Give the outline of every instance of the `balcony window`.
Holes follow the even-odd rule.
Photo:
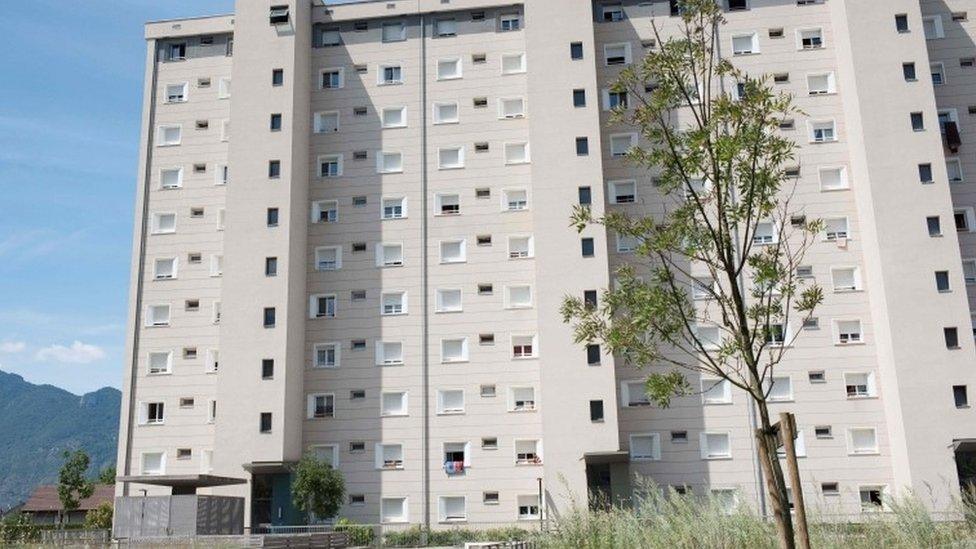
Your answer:
[[[341,247],[335,246],[319,247],[315,249],[315,262],[316,270],[321,271],[334,271],[341,268]]]
[[[339,345],[336,343],[324,343],[322,344],[316,344],[313,349],[314,363],[314,368],[334,368],[339,366]]]
[[[530,236],[513,236],[509,238],[508,253],[509,259],[515,259],[530,258],[534,256],[534,247],[533,238]]]
[[[513,387],[510,391],[510,398],[509,411],[515,412],[532,411],[536,410],[536,404],[535,389],[532,387]]]
[[[530,358],[534,358],[537,356],[536,341],[536,336],[532,335],[525,335],[521,336],[512,336],[512,357],[516,359]]]
[[[516,464],[528,465],[529,464],[536,465],[542,463],[541,446],[541,441],[537,440],[515,440]]]
[[[334,417],[334,406],[335,400],[333,394],[313,394],[308,396],[307,408],[307,419],[315,419],[330,418]]]

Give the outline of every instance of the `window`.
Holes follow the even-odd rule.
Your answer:
[[[377,266],[383,267],[403,266],[403,248],[402,244],[387,244],[381,243],[376,245],[376,258]]]
[[[406,107],[401,107],[389,107],[383,108],[381,112],[382,122],[382,126],[385,128],[399,128],[406,127],[407,123],[407,112]]]
[[[884,495],[885,489],[881,486],[863,486],[859,488],[859,495],[862,512],[870,512],[879,511],[884,508]]]
[[[527,191],[523,189],[508,189],[502,191],[502,207],[503,211],[519,211],[527,209],[528,199]]]
[[[459,338],[457,339],[445,339],[441,340],[441,363],[464,362],[468,360],[468,343],[467,338]]]
[[[935,15],[933,16],[927,16],[922,18],[924,35],[926,40],[940,39],[945,38],[942,19],[941,15]]]
[[[499,32],[507,32],[516,31],[521,28],[521,17],[517,14],[503,14],[499,16]]]
[[[585,89],[573,89],[573,106],[578,108],[586,106],[586,96]]]
[[[626,156],[631,147],[637,147],[637,134],[633,133],[629,133],[627,134],[615,134],[610,136],[610,153],[612,157],[621,157]]]
[[[753,245],[765,245],[775,243],[777,239],[776,230],[775,226],[773,222],[759,222],[756,226],[752,239]]]
[[[141,454],[141,472],[145,475],[163,475],[165,472],[165,452],[146,452]]]
[[[165,423],[164,410],[164,402],[148,402],[141,405],[141,423],[146,425],[161,424]]]
[[[333,294],[324,294],[322,295],[313,295],[310,299],[310,318],[336,318],[336,296]]]
[[[261,366],[261,376],[263,380],[273,379],[274,375],[274,359],[262,359]]]
[[[820,121],[818,122],[811,122],[810,127],[811,135],[810,140],[815,143],[819,143],[836,141],[834,121]]]
[[[581,253],[582,257],[595,257],[595,248],[594,239],[591,237],[585,237],[581,239]]]
[[[948,271],[935,271],[935,276],[937,291],[942,292],[949,292],[950,290],[949,274]]]
[[[263,309],[263,323],[264,327],[269,328],[274,327],[276,323],[276,311],[274,307],[269,307]]]
[[[270,115],[270,122],[269,127],[270,131],[280,131],[282,127],[282,115],[279,113],[274,113]]]
[[[521,98],[501,98],[498,102],[498,117],[501,119],[514,119],[523,118],[525,115],[525,101]]]
[[[438,498],[439,522],[457,522],[467,520],[465,507],[466,498],[463,496],[441,496]]]
[[[828,241],[835,241],[848,238],[849,234],[848,220],[845,216],[841,218],[830,218],[824,219],[825,234],[824,238]]]
[[[911,62],[903,63],[903,75],[905,80],[911,82],[916,81],[917,77],[915,63]]]
[[[955,407],[960,408],[969,408],[967,390],[967,386],[963,385],[954,385],[952,388]]]
[[[896,14],[895,17],[896,28],[897,32],[902,33],[909,32],[909,27],[907,14]]]
[[[824,47],[823,40],[823,32],[821,28],[815,28],[813,29],[801,29],[797,31],[798,44],[798,48],[804,50],[819,49]]]
[[[703,432],[700,436],[701,459],[718,459],[731,458],[731,435],[727,432]]]
[[[844,380],[846,391],[846,396],[851,399],[860,398],[867,398],[876,396],[875,378],[873,373],[844,373]]]
[[[318,176],[325,178],[338,177],[342,175],[342,154],[333,154],[331,155],[318,156]]]
[[[312,394],[307,397],[307,419],[318,419],[335,417],[334,412],[335,399],[333,394]]]
[[[588,155],[588,137],[576,137],[575,142],[576,156],[584,156]]]
[[[515,286],[506,286],[505,303],[505,308],[530,308],[532,305],[532,293],[531,286],[525,285],[517,285]]]
[[[633,461],[648,461],[661,459],[660,436],[658,433],[648,433],[646,434],[636,434],[630,435],[630,459]]]
[[[974,212],[973,208],[960,208],[954,210],[954,221],[957,231],[962,232],[971,232],[976,226],[976,215]]]
[[[862,343],[861,322],[858,320],[839,320],[835,322],[837,334],[836,344],[844,345]]]
[[[158,127],[157,136],[158,146],[173,146],[180,145],[181,141],[181,135],[182,127],[179,125],[162,125]]]
[[[589,403],[590,418],[591,422],[604,422],[604,404],[602,400],[590,400]]]
[[[384,198],[382,201],[382,219],[400,219],[406,217],[406,198],[402,197],[397,198]]]
[[[442,148],[438,150],[438,168],[443,170],[448,169],[458,169],[464,167],[464,147],[449,147],[447,148]]]
[[[946,327],[943,328],[945,343],[947,349],[959,349],[958,329],[954,327]]]
[[[383,292],[381,295],[381,315],[398,315],[407,313],[407,292],[399,291],[397,292]]]
[[[930,71],[933,85],[938,86],[945,84],[945,69],[943,63],[931,63],[930,66]]]
[[[396,365],[404,363],[403,354],[403,347],[402,342],[393,342],[384,341],[376,343],[376,365]],[[365,341],[362,346],[365,347]]]
[[[540,516],[540,507],[538,495],[520,495],[517,497],[518,515],[518,520],[538,520]]]
[[[522,73],[526,72],[526,58],[525,53],[521,53],[502,54],[501,59],[501,74],[505,75]]]
[[[965,281],[967,285],[972,284],[976,284],[976,259],[963,259],[962,263],[963,265],[963,272]]]
[[[441,80],[458,79],[462,77],[462,66],[460,58],[451,58],[449,59],[442,59],[437,61],[437,79]]]
[[[578,187],[578,201],[581,206],[588,206],[592,204],[592,189],[588,186],[584,186],[582,187]]]
[[[186,43],[174,43],[169,45],[168,43],[166,53],[169,61],[175,61],[184,60],[186,57]]]
[[[528,143],[505,143],[504,148],[505,164],[509,165],[529,163],[529,147]]]
[[[183,168],[165,168],[160,170],[160,187],[163,189],[174,189],[182,187],[182,182]]]
[[[745,55],[759,53],[758,33],[752,32],[754,33],[733,35],[732,40],[732,47],[733,55]]]
[[[918,164],[918,168],[919,178],[921,183],[933,183],[933,176],[932,165],[928,163]]]
[[[480,396],[486,398],[492,398],[496,396],[496,385],[480,385]]]
[[[402,173],[403,169],[403,160],[402,153],[398,152],[390,152],[382,151],[377,153],[377,173]]]
[[[572,60],[579,60],[583,59],[584,55],[583,45],[582,42],[572,42],[570,45],[570,52]]]
[[[440,241],[440,263],[444,264],[449,263],[462,263],[466,261],[466,240],[460,240]]]
[[[948,180],[952,183],[962,182],[964,180],[962,170],[961,162],[959,158],[946,158],[946,165]]]
[[[623,21],[625,17],[622,6],[618,3],[615,4],[607,4],[602,6],[601,9],[602,21],[607,22]]]
[[[834,72],[829,73],[811,74],[807,76],[808,90],[809,95],[820,95],[836,93],[836,88]]]
[[[860,273],[858,267],[835,267],[831,269],[831,273],[833,288],[834,292],[855,291],[861,289]]]
[[[639,239],[633,236],[617,234],[617,243],[616,247],[618,253],[631,253],[636,250],[640,243]]]
[[[599,344],[587,344],[586,347],[586,356],[588,365],[599,365],[602,360],[602,356],[600,346]]]
[[[508,255],[509,259],[515,259],[530,258],[534,256],[534,244],[532,236],[510,236],[508,240]]]
[[[280,178],[281,172],[281,164],[280,160],[270,160],[268,163],[268,177],[272,179]]]
[[[146,325],[151,327],[158,326],[168,326],[170,323],[170,305],[148,305],[147,312]]]
[[[499,505],[499,493],[496,491],[487,491],[483,493],[483,504],[488,505]],[[486,448],[484,444],[482,448]],[[486,438],[482,440],[487,440]],[[497,441],[496,444],[497,447]]]
[[[313,127],[315,133],[333,133],[338,131],[340,115],[338,111],[323,111],[314,114]]]
[[[536,336],[532,335],[512,335],[512,356],[514,359],[529,358],[536,358]]]
[[[338,201],[334,200],[324,200],[322,201],[317,201],[312,203],[312,223],[334,223],[338,222]]]
[[[394,85],[403,84],[403,79],[402,68],[398,65],[381,65],[377,74],[378,80],[377,85]]]
[[[435,299],[435,311],[443,313],[446,312],[458,312],[462,311],[462,294],[461,289],[437,289]]]
[[[869,427],[863,427],[859,428],[848,428],[848,450],[849,454],[877,454],[878,450],[876,429]]]
[[[439,19],[434,21],[434,34],[438,37],[451,37],[456,35],[456,20],[452,18],[450,19]]]
[[[636,199],[636,181],[631,180],[627,181],[609,181],[611,204],[617,204],[634,203]]]
[[[388,42],[401,41],[406,39],[406,29],[405,24],[401,21],[394,22],[384,22],[382,25],[382,42]]]
[[[406,497],[385,497],[381,499],[381,523],[404,523],[408,522],[408,510]]]
[[[148,358],[148,374],[167,374],[172,372],[172,351],[167,351],[165,352],[150,352]]]
[[[618,65],[623,65],[631,63],[631,51],[629,43],[623,43],[621,44],[608,44],[604,45],[604,51],[605,63],[607,66]]]
[[[701,379],[702,403],[708,405],[721,404],[732,404],[732,399],[731,384],[728,380],[720,379]]]
[[[459,107],[457,102],[449,102],[439,103],[435,102],[433,106],[433,124],[454,124],[459,122]]]
[[[154,279],[158,280],[171,279],[176,278],[177,270],[177,259],[173,257],[171,258],[159,258],[154,261]]]
[[[621,400],[624,407],[644,407],[650,405],[650,401],[647,395],[645,381],[625,381],[621,383]]]
[[[541,442],[537,440],[515,440],[516,464],[542,464],[541,447]]]
[[[629,107],[628,95],[627,91],[615,91],[604,89],[603,92],[603,98],[604,110],[625,109]]]
[[[184,82],[182,83],[166,85],[165,90],[166,103],[181,103],[187,101],[188,83]]]
[[[922,112],[910,112],[910,118],[911,124],[913,131],[924,131],[925,128],[924,123],[924,117]]]
[[[283,85],[284,73],[283,69],[272,69],[272,87],[279,87]]]
[[[408,415],[408,394],[403,390],[398,392],[383,392],[381,396],[381,408],[380,412],[382,416],[404,416]]]
[[[464,391],[460,389],[443,389],[437,391],[437,414],[457,414],[464,413]]]
[[[509,394],[509,406],[508,410],[512,412],[520,412],[536,410],[535,388],[531,387],[511,387]]]
[[[781,377],[777,376],[771,378],[771,384],[768,391],[768,399],[771,401],[777,401],[781,402],[786,401],[793,401],[793,396],[792,381],[790,377],[786,376]]]
[[[340,352],[338,343],[323,343],[314,345],[313,350],[313,368],[335,368],[339,366],[339,354]]]
[[[279,208],[268,208],[266,211],[266,225],[269,227],[274,227],[278,226],[279,220]]]
[[[848,189],[849,185],[846,168],[842,167],[827,167],[819,169],[820,185],[821,191],[830,191]]]

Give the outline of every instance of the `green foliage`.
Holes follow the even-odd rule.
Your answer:
[[[353,546],[372,546],[375,535],[372,527],[365,525],[359,525],[344,517],[338,519],[334,525],[334,530],[338,532],[348,532],[350,535],[350,541]]]
[[[467,542],[490,541],[524,541],[532,538],[535,534],[521,528],[514,527],[477,530],[457,527],[445,530],[431,530],[427,532],[427,546],[461,546]],[[389,532],[384,535],[384,546],[391,547],[419,547],[425,530],[420,526],[412,526],[404,530]]]
[[[320,518],[331,518],[337,514],[345,496],[345,482],[340,472],[318,458],[311,452],[302,457],[295,467],[291,490],[293,505],[307,514],[313,514]]]
[[[94,484],[85,477],[90,463],[90,457],[82,450],[77,450],[73,452],[65,451],[63,454],[64,462],[59,473],[58,490],[59,499],[65,511],[71,511],[79,508],[80,500],[90,497],[94,491]]]
[[[110,485],[115,485],[115,479],[117,475],[117,471],[115,466],[110,466],[101,470],[98,475],[97,480],[97,484]]]
[[[26,500],[37,485],[55,483],[62,463],[62,450],[83,448],[91,458],[93,469],[100,469],[116,462],[121,393],[115,388],[106,388],[79,396],[50,385],[37,385],[26,382],[20,376],[0,371],[0,481],[0,508],[7,508]]]
[[[85,529],[111,529],[114,509],[112,503],[104,502],[97,507],[89,510],[86,514],[84,523]]]
[[[775,527],[742,505],[730,511],[720,500],[710,497],[682,496],[671,490],[666,493],[653,488],[640,498],[634,509],[614,509],[607,511],[591,511],[576,509],[560,518],[547,534],[537,539],[540,548],[616,549],[626,547],[639,547],[643,549],[666,549],[703,547],[772,549],[778,546]],[[866,513],[858,517],[858,522],[837,522],[821,521],[814,517],[810,525],[811,546],[820,548],[855,549],[938,547],[969,547],[976,538],[976,525],[964,522],[938,522],[933,520],[918,497],[908,496],[888,501],[890,513]],[[958,516],[965,514],[965,509],[959,509]]]
[[[26,543],[33,542],[39,539],[40,535],[40,528],[35,525],[27,514],[21,513],[6,516],[0,523],[0,540],[3,544],[10,543]]]

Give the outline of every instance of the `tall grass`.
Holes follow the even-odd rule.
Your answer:
[[[683,548],[777,548],[776,530],[773,523],[765,520],[743,505],[730,512],[724,503],[712,497],[700,498],[652,490],[632,509],[615,508],[603,511],[593,511],[577,508],[554,522],[552,531],[538,539],[542,548],[616,549],[621,548],[672,549]],[[895,548],[976,547],[976,526],[961,503],[957,521],[935,521],[917,497],[911,496],[890,500],[888,504],[889,513],[863,513],[854,523],[822,520],[816,516],[811,517],[810,532],[812,547],[819,548],[869,549]]]

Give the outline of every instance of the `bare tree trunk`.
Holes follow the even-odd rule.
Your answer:
[[[781,549],[795,549],[793,525],[788,505],[788,499],[783,472],[778,460],[776,439],[772,431],[768,410],[766,403],[760,400],[756,402],[760,412],[761,426],[756,432],[758,456],[762,465],[771,502]]]
[[[780,414],[780,421],[782,437],[788,469],[794,504],[794,510],[796,522],[795,527],[800,549],[810,549],[810,543],[807,523],[805,503],[799,471],[794,438],[796,434],[794,428],[795,422],[793,414],[784,412]]]

